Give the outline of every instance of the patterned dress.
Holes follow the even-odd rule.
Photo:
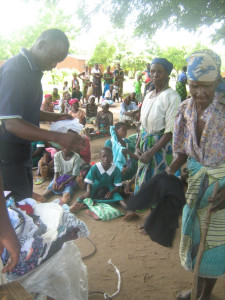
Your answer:
[[[208,106],[201,117],[205,124],[201,137],[200,144],[198,144],[196,135],[197,121],[197,113],[195,101],[191,99],[186,100],[180,105],[179,110],[175,119],[174,136],[174,152],[178,154],[181,153],[188,155],[188,168],[189,172],[188,189],[186,195],[186,199],[187,203],[184,207],[182,221],[182,229],[180,251],[181,264],[187,270],[193,270],[202,233],[209,204],[208,199],[212,194],[215,182],[218,181],[221,189],[225,184],[225,98],[214,98],[213,102]],[[212,214],[208,232],[206,240],[204,252],[200,267],[200,276],[214,278],[225,275],[225,262],[224,258],[225,254],[225,209],[221,209]]]
[[[141,137],[140,144],[140,148],[144,153],[150,149],[159,141],[163,134],[172,132],[173,130],[174,119],[177,112],[178,107],[180,103],[180,99],[177,93],[170,88],[168,88],[155,97],[151,98],[153,92],[148,93],[145,98],[141,110],[141,122],[142,128],[140,133]],[[160,172],[165,171],[172,161],[172,141],[169,141],[164,147],[157,152],[147,164],[141,163],[139,160],[138,165],[135,186],[135,194],[137,193],[143,184],[149,181],[152,176]]]

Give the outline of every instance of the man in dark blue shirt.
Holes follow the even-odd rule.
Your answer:
[[[43,93],[42,89],[41,80],[43,75],[42,71],[49,70],[53,68],[67,56],[69,47],[69,43],[68,39],[64,33],[57,29],[49,29],[41,34],[29,50],[23,48],[19,54],[11,58],[0,68],[0,125],[1,129],[4,133],[0,135],[0,170],[2,173],[4,189],[12,191],[13,198],[17,201],[33,196],[33,189],[32,166],[30,141],[52,141],[58,143],[63,147],[75,151],[79,151],[82,140],[80,136],[69,133],[65,134],[51,131],[44,130],[39,128],[39,121],[50,121],[54,122],[63,118],[72,118],[64,114],[58,114],[40,111]]]

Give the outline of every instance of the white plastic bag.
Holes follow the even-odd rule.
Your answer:
[[[17,279],[29,293],[37,293],[46,295],[55,299],[56,300],[88,300],[88,288],[87,271],[85,266],[82,261],[80,252],[77,246],[71,241],[64,243],[64,247],[48,260],[44,263],[25,275]]]
[[[58,121],[56,122],[51,124],[50,129],[50,130],[60,132],[65,133],[70,129],[79,133],[82,131],[83,127],[83,125],[79,123],[79,119],[75,119],[71,120],[67,119],[65,120]]]

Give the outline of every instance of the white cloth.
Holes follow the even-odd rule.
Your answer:
[[[111,93],[110,90],[107,90],[105,93],[105,97],[103,98],[107,98],[113,100],[113,97],[114,99],[116,92],[114,88]]]
[[[80,173],[80,168],[81,160],[79,154],[75,153],[73,155],[70,159],[70,160],[67,161],[63,158],[62,151],[60,151],[56,153],[54,157],[54,169],[55,173],[58,172],[60,176],[65,174],[74,176],[78,176]]]
[[[79,123],[79,120],[77,119],[72,119],[74,120],[65,119],[67,120],[63,120],[55,122],[51,124],[50,129],[51,131],[55,131],[65,133],[70,129],[79,133],[82,131],[83,127],[83,125]]]
[[[152,134],[157,133],[164,129],[165,129],[164,133],[173,132],[174,121],[176,113],[177,113],[178,107],[181,102],[179,95],[174,91],[170,87],[162,92],[157,96],[151,99],[150,96],[153,92],[148,93],[145,97],[141,110],[141,116],[140,120],[142,126],[147,132]]]

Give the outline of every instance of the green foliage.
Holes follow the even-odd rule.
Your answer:
[[[104,66],[105,67],[113,62],[113,58],[116,52],[116,48],[113,44],[109,44],[106,40],[105,38],[101,38],[99,42],[96,46],[94,50],[93,54],[91,58],[88,62],[88,65],[93,66],[94,66],[95,63],[98,63]]]
[[[104,11],[110,13],[110,18],[114,25],[119,28],[123,27],[126,23],[129,16],[129,21],[133,21],[135,28],[135,34],[139,36],[151,37],[158,29],[163,27],[165,28],[171,25],[179,29],[184,28],[190,31],[193,31],[204,25],[211,26],[215,24],[215,23],[220,24],[219,28],[215,29],[215,33],[213,36],[214,41],[225,40],[225,0],[167,0],[165,1],[159,0],[97,0],[96,8],[100,9],[106,7],[106,2],[108,9]],[[83,6],[88,5],[87,0],[82,0]]]
[[[2,60],[7,59],[16,54],[20,51],[21,47],[30,48],[39,35],[44,31],[50,28],[56,28],[60,29],[66,33],[69,38],[73,37],[73,38],[77,35],[77,31],[70,21],[72,16],[65,16],[63,11],[54,6],[47,6],[49,7],[44,7],[39,11],[37,20],[33,26],[28,26],[24,28],[13,33],[8,39],[4,39],[0,36],[0,59]]]
[[[126,52],[122,52],[118,54],[115,58],[116,61],[120,61],[121,62],[121,66],[125,69],[124,70],[131,73],[131,77],[133,77],[134,78],[137,71],[143,71],[148,60],[145,54],[143,53],[136,55],[132,52],[128,51]]]

